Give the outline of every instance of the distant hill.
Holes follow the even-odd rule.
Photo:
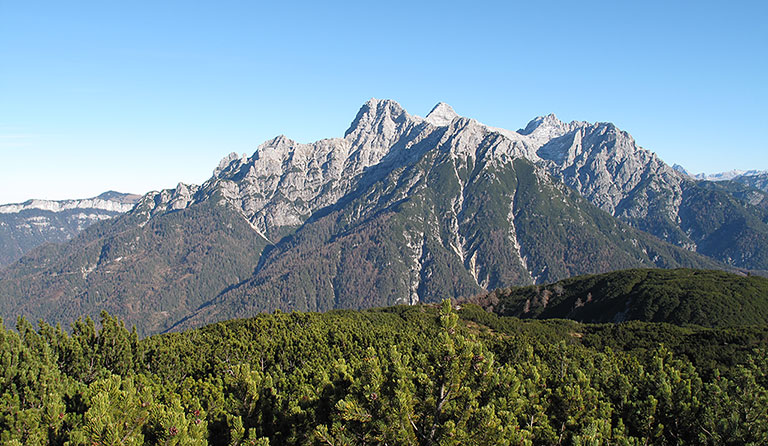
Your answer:
[[[704,180],[714,182],[719,182],[730,181],[746,185],[763,191],[768,193],[768,171],[764,170],[751,170],[747,171],[739,170],[734,170],[712,174],[690,174],[681,166],[676,164],[672,167],[679,172],[698,180]]]
[[[142,196],[109,191],[92,198],[54,201],[50,200],[29,200],[23,203],[0,205],[0,268],[14,262],[35,247],[50,242],[64,242],[72,238],[84,229],[97,222],[114,217],[131,209]]]
[[[682,269],[665,270],[651,269],[631,269],[602,274],[576,277],[545,285],[499,289],[480,299],[486,307],[493,306],[495,312],[501,315],[540,319],[563,318],[584,322],[619,322],[633,320],[679,324],[694,324],[711,327],[768,323],[768,279],[756,276],[746,277],[721,271]]]
[[[171,322],[180,319],[228,286],[249,277],[266,243],[237,212],[226,206],[216,206],[214,200],[189,208],[172,210],[148,219],[147,200],[155,206],[154,195],[149,195],[130,212],[90,227],[65,244],[47,244],[32,250],[21,260],[0,271],[0,315],[5,320],[14,321],[20,314],[34,320],[40,319],[67,324],[77,318],[76,314],[96,315],[103,310],[118,314],[130,324],[138,327],[141,334],[158,332],[168,328]]]

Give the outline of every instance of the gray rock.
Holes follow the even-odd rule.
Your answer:
[[[701,215],[691,211],[691,207],[707,205],[685,197],[702,195],[695,179],[665,163],[653,153],[640,147],[630,135],[610,123],[562,122],[553,114],[536,118],[517,131],[491,127],[459,115],[447,104],[439,102],[425,118],[410,115],[395,101],[371,99],[362,106],[343,138],[324,139],[310,144],[300,144],[282,135],[265,142],[249,157],[230,154],[222,160],[211,178],[199,187],[187,186],[158,193],[139,207],[150,216],[157,212],[187,206],[218,196],[221,203],[235,208],[263,237],[275,242],[302,224],[314,213],[354,194],[362,183],[404,165],[406,160],[418,155],[413,148],[428,145],[448,151],[457,162],[457,169],[466,168],[482,160],[501,165],[521,157],[533,162],[606,212],[662,239],[694,251],[714,232],[696,229]],[[739,212],[754,213],[749,207],[765,201],[763,195],[755,196],[742,193],[733,204]],[[753,187],[768,189],[768,182],[753,171],[735,178],[749,178]],[[728,260],[715,251],[706,253],[722,260]],[[727,219],[714,224],[723,226]],[[484,144],[492,138],[495,144]]]

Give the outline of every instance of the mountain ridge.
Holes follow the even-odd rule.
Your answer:
[[[675,164],[673,168],[679,172],[693,179],[715,182],[736,182],[759,190],[768,193],[768,170],[747,170],[747,171],[735,169],[730,171],[708,174],[703,173],[697,174],[690,174],[682,165]]]
[[[0,268],[12,263],[34,248],[45,243],[59,243],[67,241],[92,224],[129,211],[141,196],[121,193],[113,191],[109,191],[92,198],[63,200],[47,200],[33,199],[20,203],[4,204],[0,205]]]
[[[0,204],[0,214],[9,214],[29,210],[41,210],[55,212],[74,209],[97,209],[121,213],[129,211],[141,196],[141,195],[121,193],[114,191],[107,191],[95,197],[83,199],[50,200],[40,199],[31,199],[21,203]]]
[[[668,211],[668,203],[646,195],[666,184],[669,172],[680,186],[680,176],[610,123],[562,123],[553,114],[533,120],[522,133],[491,127],[457,114],[446,104],[438,104],[426,118],[410,115],[396,101],[371,99],[361,107],[343,137],[302,144],[281,135],[262,143],[250,157],[231,154],[222,159],[207,182],[147,193],[132,210],[113,221],[97,225],[66,245],[47,247],[0,272],[0,309],[4,317],[21,307],[29,315],[63,320],[77,308],[78,315],[106,309],[137,325],[141,333],[153,333],[272,309],[322,311],[334,308],[355,308],[439,300],[447,296],[471,295],[500,286],[529,284],[621,268],[668,267],[729,268],[720,262],[662,241],[615,218],[604,208],[615,209],[618,202],[635,217]],[[638,191],[647,198],[627,204],[628,196]],[[707,193],[731,196],[719,189]]]

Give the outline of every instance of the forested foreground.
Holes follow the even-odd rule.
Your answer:
[[[589,325],[568,321],[524,321],[496,316],[469,305],[456,312],[447,301],[441,306],[400,307],[356,312],[274,314],[216,324],[197,330],[142,339],[105,313],[100,324],[87,320],[74,324],[70,334],[59,328],[19,321],[15,330],[0,327],[0,442],[5,445],[67,444],[74,445],[243,445],[323,444],[330,445],[395,444],[431,445],[612,444],[768,444],[768,327],[714,329],[634,322],[616,325]]]

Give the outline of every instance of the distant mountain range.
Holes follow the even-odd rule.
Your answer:
[[[373,99],[364,104],[343,137],[303,145],[281,136],[263,143],[252,156],[227,155],[205,183],[145,194],[129,212],[90,227],[66,243],[41,246],[0,272],[0,315],[7,319],[20,314],[55,322],[106,309],[148,334],[277,309],[318,311],[412,303],[479,294],[494,288],[556,281],[577,275],[640,267],[682,267],[768,270],[768,193],[742,184],[699,181],[677,172],[610,123],[561,122],[553,115],[537,118],[519,131],[494,128],[456,114],[450,106],[440,103],[424,118],[409,114],[394,101]]]
[[[23,203],[0,205],[0,268],[17,260],[31,249],[48,242],[64,242],[94,223],[110,218],[130,210],[140,197],[139,195],[127,194],[110,191],[88,199],[54,201],[50,200],[30,200]]]
[[[763,191],[768,193],[768,171],[764,170],[734,170],[712,174],[689,174],[686,169],[678,164],[676,164],[672,167],[677,171],[694,179],[701,180],[722,182],[723,181],[731,181],[743,184]]]

